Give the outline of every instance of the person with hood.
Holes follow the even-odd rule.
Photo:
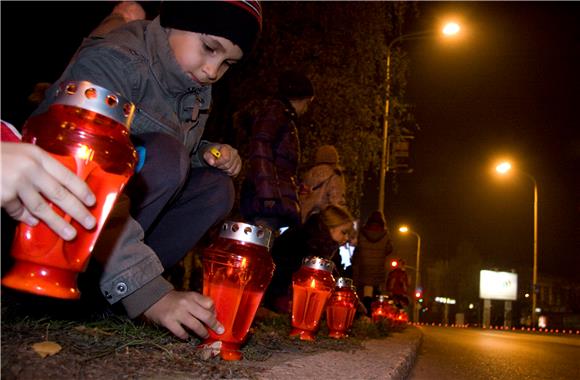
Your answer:
[[[351,259],[352,265],[353,282],[367,309],[370,310],[370,304],[373,296],[379,294],[384,290],[388,267],[387,258],[393,251],[392,241],[389,233],[383,213],[380,211],[374,211],[367,220],[365,224],[360,230],[356,248]]]
[[[346,185],[342,167],[339,164],[339,155],[337,149],[332,145],[322,145],[316,150],[314,162],[303,175],[301,184],[300,195],[300,202],[302,221],[303,223],[313,213],[319,212],[323,209],[332,204],[346,208]]]

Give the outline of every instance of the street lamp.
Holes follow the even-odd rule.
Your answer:
[[[392,50],[394,45],[403,41],[419,39],[423,39],[437,34],[437,30],[430,30],[419,32],[401,35],[392,40],[387,47],[386,78],[386,95],[385,112],[383,128],[382,151],[381,157],[380,174],[378,210],[384,211],[385,183],[386,174],[389,170],[389,160],[388,137],[390,106],[390,99],[391,75],[390,71]],[[460,31],[460,27],[457,23],[451,22],[446,24],[441,31],[442,34],[447,37],[456,35]]]
[[[413,234],[417,237],[417,241],[416,264],[415,287],[415,293],[419,289],[420,283],[420,258],[421,242],[421,238],[419,234],[411,230],[406,225],[399,227],[399,231],[404,234],[409,233]],[[415,300],[413,312],[413,318],[414,322],[419,323],[419,302],[416,296]]]
[[[537,295],[537,266],[538,244],[538,187],[536,179],[526,172],[519,170],[519,172],[529,179],[530,179],[534,187],[534,193],[533,216],[534,222],[533,228],[534,232],[533,237],[533,274],[532,301],[531,320],[532,326],[535,326]],[[509,162],[505,161],[496,166],[496,170],[499,174],[504,175],[508,173],[512,169],[512,165]]]

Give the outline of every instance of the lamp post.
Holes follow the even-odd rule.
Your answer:
[[[420,260],[421,242],[421,238],[419,234],[411,230],[406,226],[401,226],[398,230],[402,233],[411,233],[417,237],[417,241],[416,264],[415,287],[415,293],[419,289],[420,283]],[[413,311],[413,321],[417,323],[419,322],[419,302],[417,298],[418,297],[414,297],[415,301]]]
[[[538,252],[538,187],[536,179],[531,175],[523,171],[519,170],[519,172],[529,179],[532,183],[534,187],[533,216],[533,258],[532,291],[532,301],[531,320],[532,326],[536,326],[536,316],[537,294],[537,268],[538,264],[537,260]],[[503,162],[496,166],[496,170],[498,173],[503,175],[508,173],[512,169],[512,165],[508,162]]]
[[[400,42],[408,40],[421,39],[432,36],[437,34],[435,30],[430,30],[419,32],[406,34],[398,36],[389,43],[387,47],[386,78],[386,94],[385,111],[383,127],[382,149],[380,170],[380,174],[378,210],[384,211],[385,185],[385,180],[386,174],[389,170],[389,157],[388,136],[390,109],[391,68],[391,55],[394,45]],[[445,25],[442,30],[442,34],[445,36],[452,36],[460,32],[459,24],[452,22]]]

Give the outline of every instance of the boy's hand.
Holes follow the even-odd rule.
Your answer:
[[[225,172],[230,176],[234,177],[238,175],[242,166],[242,162],[237,150],[226,144],[221,144],[213,146],[205,152],[203,156],[206,162],[211,166],[218,168]]]
[[[185,328],[193,332],[201,338],[204,339],[209,336],[206,326],[208,326],[218,334],[222,334],[224,330],[223,326],[217,321],[214,304],[210,298],[195,292],[181,292],[172,290],[153,305],[149,309],[145,311],[144,316],[148,319],[166,328],[179,338],[186,339],[190,336]]]

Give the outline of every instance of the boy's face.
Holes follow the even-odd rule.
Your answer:
[[[201,85],[209,85],[218,81],[226,72],[231,66],[241,60],[243,53],[240,47],[234,44],[229,40],[222,37],[179,30],[171,28],[169,36],[169,42],[178,63],[186,74],[193,80]]]

